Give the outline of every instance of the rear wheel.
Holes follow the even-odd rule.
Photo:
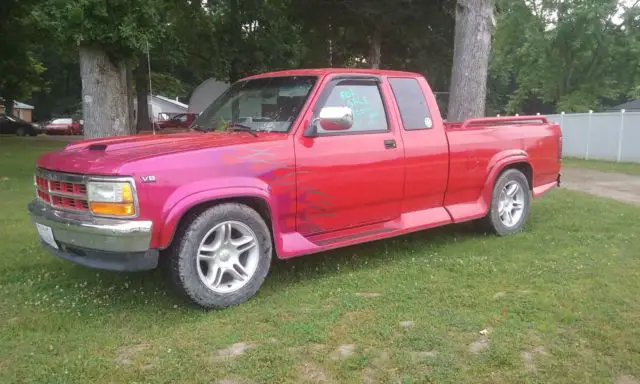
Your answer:
[[[26,131],[24,127],[21,127],[17,129],[16,134],[18,136],[26,136]]]
[[[221,308],[239,304],[254,296],[262,284],[269,270],[271,262],[272,246],[270,233],[268,227],[256,211],[245,205],[234,203],[225,203],[208,209],[193,218],[191,222],[180,230],[177,234],[165,265],[166,271],[175,290],[195,303],[206,308]]]
[[[523,229],[529,214],[531,198],[531,194],[526,176],[518,170],[514,169],[508,169],[500,175],[496,181],[492,194],[491,205],[487,216],[477,221],[479,228],[484,231],[494,233],[503,236],[519,232]]]

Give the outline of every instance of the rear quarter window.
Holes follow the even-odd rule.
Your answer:
[[[396,101],[399,108],[404,129],[411,130],[427,129],[431,128],[431,115],[429,110],[422,90],[417,80],[413,78],[389,78],[389,82]]]

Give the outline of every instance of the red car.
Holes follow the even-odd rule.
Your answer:
[[[49,135],[82,135],[83,133],[82,124],[72,118],[54,118],[47,123],[43,128],[44,132]]]
[[[194,113],[182,113],[174,116],[169,119],[165,120],[160,120],[155,122],[156,129],[163,130],[187,130],[193,122],[197,117],[198,115]]]
[[[475,221],[482,229],[504,237],[522,231],[532,208],[531,201],[559,185],[562,147],[560,126],[540,116],[471,119],[457,123],[443,123],[435,98],[425,78],[415,73],[380,70],[316,69],[268,73],[239,80],[214,101],[196,120],[190,133],[105,138],[71,143],[63,149],[40,156],[35,173],[36,198],[28,208],[44,246],[58,257],[93,268],[127,271],[164,268],[175,290],[204,308],[218,308],[242,303],[257,293],[268,273],[273,257],[286,259],[460,222]]]

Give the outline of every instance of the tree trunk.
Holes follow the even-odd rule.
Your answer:
[[[370,39],[371,50],[370,59],[371,64],[371,68],[376,69],[380,69],[381,59],[381,35],[379,29],[375,28],[373,34]]]
[[[460,121],[468,118],[484,116],[487,85],[487,75],[491,43],[491,36],[493,25],[493,0],[458,0],[456,7],[456,19],[454,43],[454,52],[448,111],[448,121]]]
[[[146,57],[144,55],[140,57],[138,69],[137,67],[135,74],[135,83],[137,106],[137,122],[136,127],[138,132],[150,129],[151,124],[150,122],[148,100],[149,91],[148,74],[147,70],[148,66]]]
[[[84,134],[86,138],[94,138],[125,135],[130,134],[129,119],[129,105],[127,99],[127,82],[126,77],[127,67],[125,63],[114,62],[105,51],[92,47],[81,45],[79,49],[80,55],[80,72],[82,84],[82,91]]]

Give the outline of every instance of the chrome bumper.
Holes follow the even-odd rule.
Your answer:
[[[134,252],[144,252],[149,250],[152,230],[152,221],[136,221],[100,218],[96,218],[87,214],[58,211],[38,200],[34,200],[27,206],[33,222],[51,227],[56,242],[71,246],[100,251],[129,253]]]

